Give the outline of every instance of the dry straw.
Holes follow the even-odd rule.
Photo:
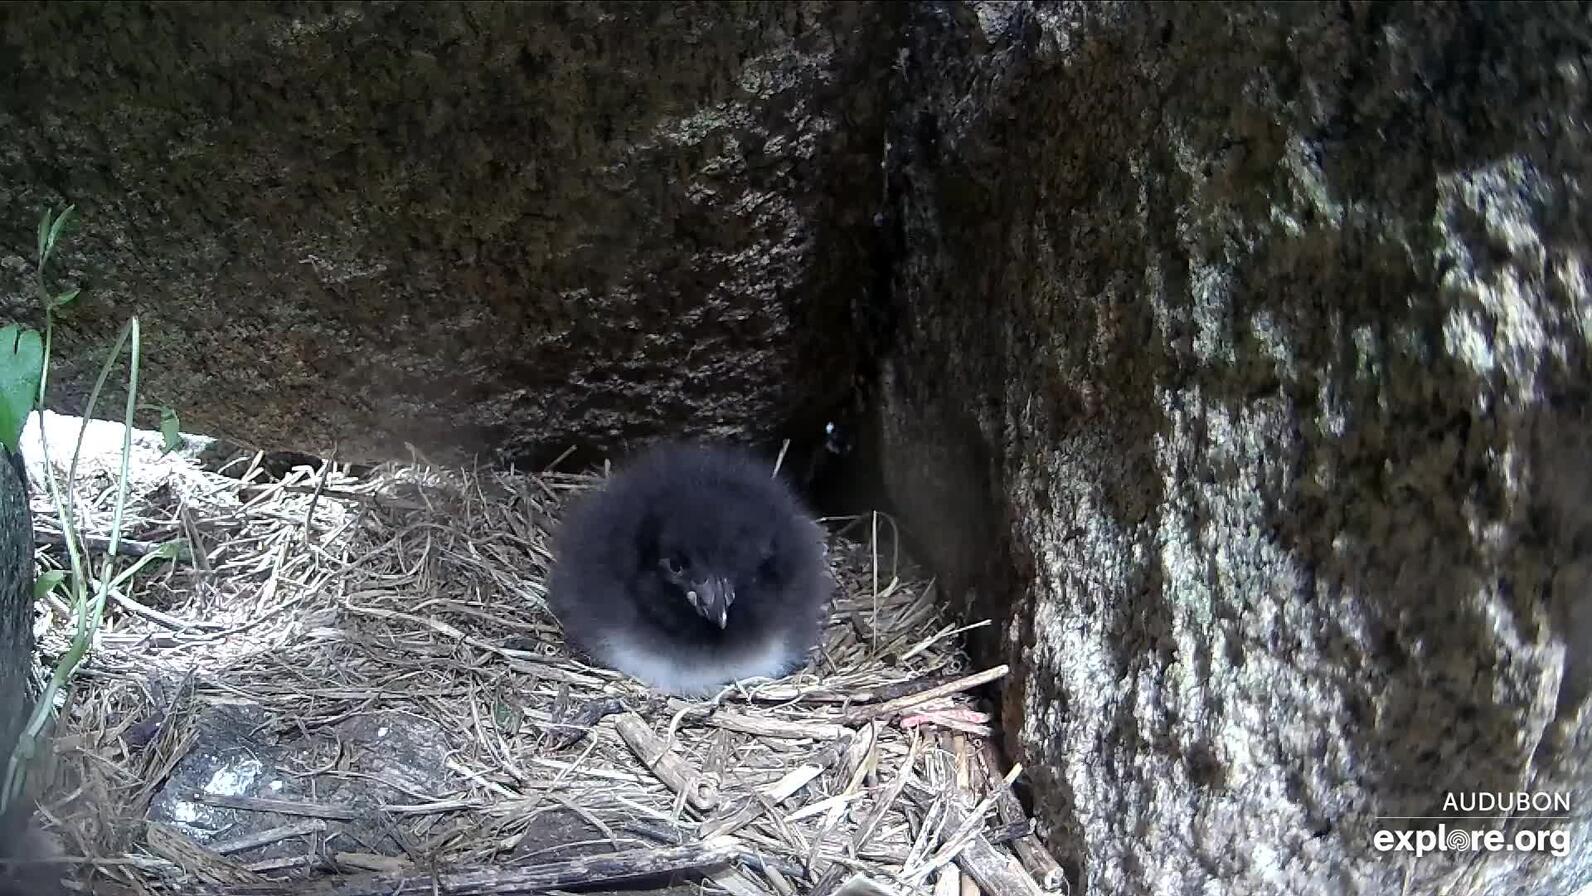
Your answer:
[[[177,538],[190,549],[120,594],[62,715],[41,810],[80,891],[99,893],[483,894],[544,892],[653,874],[690,876],[692,892],[779,896],[798,893],[935,893],[949,874],[959,893],[1023,894],[1066,885],[1006,787],[1014,778],[987,743],[992,721],[975,691],[1006,672],[969,667],[958,628],[943,618],[931,584],[910,574],[886,518],[832,521],[831,557],[842,585],[819,658],[808,672],[778,682],[744,682],[700,703],[662,698],[624,677],[571,660],[542,601],[551,529],[569,497],[598,483],[594,476],[441,470],[423,464],[389,465],[357,476],[332,465],[267,477],[255,456],[216,473],[171,455],[138,465],[121,549],[132,553]],[[213,747],[231,718],[240,745],[326,745],[240,789],[193,787],[181,770]],[[349,725],[371,716],[408,721],[434,736],[431,777],[369,771],[385,759],[346,739]],[[108,481],[89,466],[73,498],[85,533],[105,537],[110,523]],[[44,659],[66,649],[66,607],[45,607]],[[46,507],[39,506],[41,566],[58,566]],[[174,805],[225,823],[220,830],[152,809]],[[391,836],[371,843],[372,827]]]

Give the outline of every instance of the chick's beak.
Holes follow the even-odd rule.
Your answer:
[[[688,596],[694,596],[692,603],[695,609],[705,618],[715,623],[722,629],[726,628],[728,611],[735,598],[733,587],[727,580],[720,578],[712,578],[698,584]]]

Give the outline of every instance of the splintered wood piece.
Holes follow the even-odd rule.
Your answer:
[[[914,737],[906,756],[883,796],[876,801],[876,809],[859,825],[852,842],[852,854],[854,855],[866,846],[900,796],[916,765],[924,744],[924,738]]]
[[[907,877],[932,873],[944,862],[953,861],[986,893],[1002,896],[1043,896],[1044,892],[1015,857],[1010,853],[993,845],[982,833],[980,819],[991,807],[992,797],[987,797],[973,807],[970,794],[956,787],[951,756],[941,752],[927,756],[926,761],[939,767],[942,772],[936,779],[950,785],[930,799],[927,795],[908,791],[924,810],[939,806],[946,820],[934,832],[939,847],[933,857],[916,863],[918,870],[907,869]],[[1008,786],[1020,771],[1019,766],[990,788],[995,793]]]
[[[984,892],[1004,896],[1039,896],[1043,892],[1019,862],[1011,854],[997,848],[981,835],[974,835],[953,859],[957,865],[971,877]],[[954,799],[947,802],[947,829],[960,829],[967,817],[961,800]]]
[[[822,848],[827,839],[831,836],[843,814],[849,797],[859,791],[864,780],[877,766],[877,756],[879,725],[870,724],[863,729],[846,754],[845,768],[850,770],[848,783],[839,795],[840,799],[830,802],[823,825],[817,835],[813,837],[806,862],[806,866],[810,874],[819,873],[824,880],[834,876],[833,886],[838,888],[840,868],[837,864],[828,863],[822,856]]]
[[[194,796],[194,801],[225,808],[243,811],[261,812],[344,821],[353,821],[369,813],[351,807],[302,801],[235,796],[231,795],[202,793]]]
[[[959,678],[876,705],[862,708],[847,715],[848,722],[858,723],[887,717],[927,702],[967,691],[1001,679],[1009,673],[1009,666],[1003,664],[987,670]]]
[[[996,811],[1002,822],[1010,827],[1020,825],[1028,829],[1027,833],[1012,840],[1012,848],[1023,865],[1041,887],[1048,891],[1061,891],[1066,889],[1067,883],[1065,872],[1037,835],[1032,832],[1032,825],[1016,795],[1007,788],[999,788],[996,797]],[[1003,757],[993,742],[985,741],[980,745],[986,776],[992,782],[1002,778]]]
[[[849,752],[853,738],[847,734],[788,774],[764,793],[748,796],[741,808],[702,822],[699,834],[705,838],[725,835],[739,830],[766,812],[768,806],[774,805],[790,797]]]
[[[409,862],[395,857],[366,853],[339,852],[332,855],[337,867],[366,871],[400,873],[412,867]]]
[[[269,883],[268,879],[252,872],[194,841],[168,825],[150,822],[146,826],[146,845],[152,853],[171,862],[206,883],[221,886],[264,884]]]
[[[849,732],[844,726],[823,722],[804,721],[796,722],[775,718],[747,715],[719,709],[708,709],[698,705],[671,698],[668,704],[668,712],[683,714],[683,718],[696,722],[715,726],[729,731],[761,737],[792,739],[832,740]]]
[[[693,807],[705,811],[715,808],[719,803],[718,787],[695,769],[691,768],[660,739],[639,715],[627,711],[616,719],[616,729],[629,748],[655,776],[676,794],[682,794]]]
[[[962,707],[937,711],[926,711],[903,715],[899,721],[899,726],[905,729],[926,725],[933,725],[985,738],[993,736],[993,731],[987,723],[991,720],[990,714]]]
[[[965,792],[973,793],[973,760],[967,737],[952,735],[954,750],[956,783],[959,789]],[[970,875],[963,871],[958,874],[960,882],[959,891],[960,896],[982,896],[980,889]],[[1006,788],[1002,786],[1000,791],[1005,792]]]
[[[276,827],[228,840],[212,843],[210,848],[222,855],[227,855],[248,850],[298,837],[324,833],[328,830],[328,825],[320,818]]]
[[[525,866],[460,868],[448,871],[397,874],[385,873],[359,874],[305,882],[210,886],[171,890],[196,896],[434,896],[489,896],[524,893],[629,880],[691,869],[708,869],[724,866],[745,847],[732,838],[714,838],[695,844],[659,849],[638,849]]]

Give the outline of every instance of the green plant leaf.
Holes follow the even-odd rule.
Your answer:
[[[75,209],[75,205],[68,205],[55,219],[49,230],[47,240],[44,246],[43,258],[48,258],[53,252],[58,239],[62,233]]]
[[[48,570],[38,575],[35,581],[33,592],[33,597],[35,601],[41,600],[65,580],[66,574],[65,570]]]
[[[0,445],[11,451],[17,451],[27,416],[36,405],[43,368],[43,345],[41,336],[37,331],[12,324],[0,329]]]
[[[160,427],[166,452],[176,451],[184,446],[185,442],[181,434],[179,418],[175,411],[168,407],[161,407],[160,412]]]
[[[42,266],[46,256],[46,247],[51,226],[52,218],[51,212],[47,209],[42,214],[38,229],[36,258]]]
[[[170,560],[176,560],[183,556],[185,544],[180,540],[174,540],[161,543],[152,553],[152,555],[161,559]]]
[[[52,310],[63,307],[68,304],[76,300],[81,292],[81,288],[74,288],[57,295],[50,299],[49,306]]]

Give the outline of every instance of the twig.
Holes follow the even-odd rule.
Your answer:
[[[115,604],[128,611],[176,632],[182,632],[195,629],[206,631],[216,631],[226,627],[215,623],[203,623],[182,619],[160,611],[134,600],[119,588],[112,588],[109,593],[112,600]]]
[[[184,503],[179,508],[179,517],[182,527],[187,539],[187,552],[193,563],[200,571],[208,576],[212,571],[205,544],[204,534],[200,529],[188,505]]]
[[[1022,864],[1040,885],[1046,891],[1061,891],[1067,888],[1067,875],[1039,837],[1032,832],[1031,822],[1018,799],[1008,788],[1000,788],[996,795],[996,811],[1002,822],[1008,825],[1021,825],[1028,829],[1027,833],[1014,839],[1011,846]],[[999,770],[1004,763],[998,749],[992,741],[984,741],[980,746],[987,777],[992,781],[1004,777]]]
[[[784,439],[782,444],[771,473],[771,478],[777,477],[782,466],[788,450],[790,446],[790,439]]]
[[[228,886],[264,884],[266,879],[237,865],[223,856],[195,842],[168,825],[151,822],[146,824],[146,844],[151,852],[175,864],[209,884]]]
[[[859,705],[880,703],[963,680],[966,676],[954,675],[937,675],[924,678],[894,682],[873,687],[839,688],[824,685],[806,686],[772,685],[728,692],[727,700],[763,704],[834,704]],[[859,640],[863,640],[863,634],[859,634]]]
[[[196,896],[385,896],[398,896],[443,893],[453,896],[491,896],[495,894],[523,893],[628,880],[686,870],[720,867],[734,857],[743,846],[731,838],[716,838],[697,844],[659,849],[639,849],[518,867],[473,867],[433,873],[372,873],[335,877],[317,881],[224,887],[200,887],[185,891]]]
[[[138,558],[154,553],[162,547],[162,543],[133,540],[122,538],[116,541],[114,555]],[[40,528],[35,530],[34,541],[36,545],[66,547],[66,538],[61,532]],[[109,553],[111,548],[111,541],[108,537],[86,534],[77,537],[84,548],[101,553]],[[191,552],[185,546],[176,559],[191,560]]]
[[[775,718],[767,718],[740,714],[719,710],[711,710],[679,700],[670,700],[668,706],[671,711],[681,713],[695,721],[716,726],[730,731],[762,737],[797,739],[831,740],[850,733],[844,726],[821,722],[793,722]]]
[[[211,844],[211,849],[218,854],[227,855],[248,850],[302,836],[307,836],[327,831],[328,827],[324,820],[316,819],[274,827],[246,835]]]
[[[956,734],[952,734],[951,739],[954,751],[955,776],[958,789],[964,792],[973,792],[974,760],[970,750],[967,737]],[[979,886],[966,871],[958,872],[959,882],[959,896],[982,896]],[[1009,791],[1005,781],[998,785],[989,785],[1002,793]]]
[[[908,794],[926,811],[934,805],[940,806],[945,814],[945,824],[940,827],[938,833],[941,849],[936,858],[922,863],[931,870],[950,847],[956,850],[951,857],[985,892],[1002,896],[1043,896],[1043,891],[1017,860],[1012,855],[997,848],[986,837],[967,826],[972,814],[967,807],[965,796],[959,793],[941,794],[944,798],[933,801],[909,790]]]
[[[335,460],[338,447],[334,444],[331,454],[322,464],[319,475],[316,480],[311,499],[306,510],[300,534],[300,541],[301,545],[308,543],[312,536],[313,530],[314,517],[329,474],[335,467]]]
[[[905,759],[882,798],[877,801],[875,810],[858,828],[853,840],[853,847],[852,851],[854,855],[866,845],[900,796],[916,765],[925,741],[922,737],[914,737]]]
[[[559,719],[557,714],[548,727],[554,730],[549,733],[547,745],[549,749],[557,751],[568,748],[577,742],[605,717],[625,712],[627,708],[622,700],[615,698],[605,698],[586,702],[578,711],[564,719]]]
[[[705,838],[725,835],[739,830],[764,813],[770,805],[776,804],[791,796],[849,752],[852,739],[849,735],[838,740],[784,777],[765,793],[751,796],[739,810],[703,822],[699,834]]]
[[[690,804],[700,810],[709,811],[719,804],[718,787],[696,770],[691,768],[664,744],[641,718],[633,712],[626,712],[616,719],[616,729],[631,751],[673,792],[684,795]]]
[[[985,837],[994,845],[1007,845],[1020,838],[1034,835],[1034,827],[1032,821],[1025,820],[1017,823],[1004,824],[987,832]]]
[[[981,672],[959,678],[946,683],[891,700],[876,706],[867,707],[848,714],[847,721],[858,723],[886,717],[915,706],[937,699],[970,690],[1003,678],[1009,671],[1009,667],[1004,664]]]
[[[369,814],[349,807],[298,801],[258,798],[216,794],[197,794],[195,801],[224,808],[246,811],[263,812],[345,821],[353,821]]]

